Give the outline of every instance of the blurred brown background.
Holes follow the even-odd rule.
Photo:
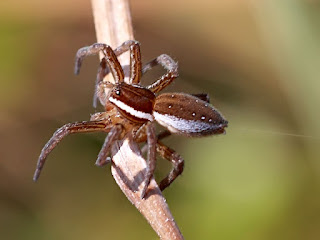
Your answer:
[[[166,52],[179,61],[180,77],[167,91],[208,92],[214,105],[223,113],[230,123],[225,136],[190,139],[174,136],[166,141],[183,156],[186,162],[184,174],[165,192],[170,207],[186,239],[291,239],[320,239],[320,193],[319,189],[320,167],[320,113],[319,109],[320,69],[320,2],[316,0],[252,0],[144,1],[131,1],[132,14],[136,39],[140,41],[144,62]],[[1,0],[0,5],[0,158],[0,239],[157,239],[156,235],[136,209],[128,202],[112,178],[109,166],[101,170],[93,165],[103,141],[105,134],[80,134],[67,137],[50,156],[39,182],[33,184],[32,176],[40,150],[55,130],[65,123],[89,119],[90,114],[100,110],[93,109],[92,102],[97,58],[86,59],[80,77],[73,76],[74,56],[78,48],[96,42],[90,1],[43,1],[37,0],[21,1]],[[169,170],[170,164],[160,159],[156,174],[160,178]],[[160,68],[143,78],[144,83],[149,83],[163,72]]]

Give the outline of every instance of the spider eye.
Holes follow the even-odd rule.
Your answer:
[[[120,95],[120,90],[116,90],[115,93],[116,95]]]

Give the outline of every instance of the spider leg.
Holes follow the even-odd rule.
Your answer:
[[[132,84],[138,84],[140,81],[142,73],[141,72],[142,67],[141,60],[140,45],[138,42],[134,41],[135,42],[131,45],[130,46],[130,78],[129,83]]]
[[[108,45],[101,43],[95,43],[95,44],[81,48],[77,51],[75,59],[75,64],[74,71],[75,75],[78,75],[80,71],[81,66],[84,58],[88,56],[95,55],[97,55],[99,52],[104,50]]]
[[[76,55],[75,68],[75,75],[79,74],[83,59],[87,56],[98,54],[101,50],[103,52],[105,56],[104,58],[108,67],[110,70],[116,83],[124,82],[123,81],[124,77],[124,73],[122,68],[118,60],[116,55],[110,46],[106,44],[100,43],[95,43],[93,45],[79,49]]]
[[[170,185],[178,176],[182,174],[184,167],[184,161],[179,154],[178,154],[173,150],[162,143],[158,141],[157,143],[157,147],[156,149],[160,156],[169,161],[173,164],[173,168],[167,176],[160,182],[159,186],[161,190],[162,191]]]
[[[104,91],[102,84],[104,78],[109,72],[109,70],[106,65],[106,61],[105,58],[102,58],[98,69],[97,74],[95,85],[95,89],[93,99],[93,107],[96,108],[97,106],[97,99],[99,99],[101,104],[103,105],[107,97]]]
[[[99,153],[98,157],[95,164],[96,165],[100,167],[101,167],[107,164],[112,161],[111,160],[110,157],[108,157],[111,147],[114,141],[117,140],[120,135],[122,131],[122,129],[121,125],[114,125],[116,126],[112,127],[107,137],[106,138],[101,150]]]
[[[102,121],[102,120],[106,122],[107,120],[110,125],[111,123],[111,122],[109,114],[106,112],[99,112],[92,114],[90,117],[90,121]]]
[[[64,137],[68,135],[73,133],[86,132],[96,132],[98,131],[109,132],[110,127],[108,123],[105,121],[85,121],[81,122],[69,123],[63,126],[56,131],[51,138],[47,143],[42,150],[38,160],[37,166],[34,175],[33,180],[36,181],[39,177],[42,169],[45,163],[46,159],[48,155]]]
[[[132,40],[128,40],[114,50],[115,55],[118,56],[122,54],[127,51],[130,51],[130,78],[128,82],[128,83],[133,84],[137,84],[140,82],[141,76],[141,68],[142,70],[141,58],[140,45],[138,41]]]
[[[95,44],[81,48],[77,51],[76,58],[75,67],[74,71],[76,75],[79,74],[82,63],[84,58],[88,56],[95,55],[96,55],[101,51],[105,50],[107,47],[111,47],[109,45],[102,43],[95,43]],[[134,51],[138,50],[137,54],[141,55],[140,54],[140,52],[139,41],[129,40],[121,44],[120,46],[113,50],[114,54],[118,56],[129,50]],[[139,56],[136,57],[140,58]]]
[[[145,180],[143,189],[141,193],[141,198],[144,198],[146,194],[148,187],[153,176],[156,165],[156,143],[157,141],[155,132],[155,128],[153,124],[151,122],[146,125],[147,129],[147,133],[148,151],[148,158],[146,172],[145,176]]]
[[[167,73],[165,74],[152,84],[147,87],[150,90],[155,93],[159,92],[160,91],[171,83],[174,79],[178,77],[178,64],[169,56],[165,54],[162,54],[156,58],[145,65],[142,70],[142,75],[153,67],[160,64],[161,65],[167,70]]]
[[[109,68],[107,68],[107,64],[105,58],[103,58],[100,63],[97,73],[96,81],[95,85],[95,89],[93,99],[93,107],[96,108],[97,106],[97,100],[98,98],[101,104],[101,105],[105,106],[107,102],[108,95],[108,91],[106,91],[106,88],[110,90],[113,86],[113,84],[112,83],[103,81],[104,77],[108,74],[109,74]]]
[[[157,139],[160,140],[161,140],[169,136],[171,136],[171,132],[169,130],[166,130],[162,131],[158,134]]]
[[[171,135],[171,132],[169,130],[165,130],[161,132],[157,135],[157,140],[161,140]],[[145,132],[141,132],[141,134],[137,136],[137,137],[136,141],[139,142],[144,142],[146,138],[146,136]],[[145,144],[141,149],[141,153],[144,154],[145,154],[148,148],[148,144]]]
[[[106,63],[112,74],[114,79],[115,83],[118,83],[123,82],[124,78],[124,73],[120,63],[117,58],[117,57],[114,52],[110,46],[106,45],[105,49],[104,50]]]

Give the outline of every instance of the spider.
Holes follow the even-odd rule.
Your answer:
[[[38,178],[48,155],[64,137],[72,133],[89,132],[104,132],[108,134],[96,161],[96,166],[103,166],[110,162],[109,152],[114,142],[129,136],[137,143],[147,143],[148,158],[143,189],[141,194],[141,198],[145,197],[150,182],[153,176],[156,164],[156,153],[173,164],[173,168],[169,173],[159,184],[161,191],[166,188],[183,172],[184,160],[172,149],[163,144],[160,140],[173,133],[191,137],[199,137],[224,133],[228,123],[222,115],[211,105],[207,94],[199,94],[191,95],[183,93],[166,93],[156,94],[169,85],[178,75],[178,64],[169,56],[164,53],[148,63],[142,68],[140,45],[137,41],[130,40],[113,50],[109,45],[98,43],[79,49],[76,55],[75,74],[79,74],[82,62],[85,57],[103,52],[103,56],[98,70],[94,100],[95,107],[97,98],[104,107],[106,111],[96,113],[91,116],[90,121],[85,121],[66,124],[57,130],[41,151],[34,176],[35,182]],[[139,84],[142,75],[156,65],[160,65],[168,71],[152,84],[145,87]],[[117,57],[126,51],[130,51],[130,76],[126,77]],[[154,122],[158,123],[167,129],[157,136],[155,131]],[[103,80],[110,71],[115,83]]]

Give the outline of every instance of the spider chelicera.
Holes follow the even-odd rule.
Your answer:
[[[167,187],[182,173],[184,166],[184,160],[175,151],[163,144],[160,140],[172,133],[193,137],[198,137],[224,133],[228,123],[220,113],[211,105],[207,94],[200,94],[190,95],[183,93],[167,93],[156,95],[178,77],[178,64],[169,56],[164,53],[148,63],[142,69],[140,45],[137,41],[129,40],[114,50],[106,44],[98,43],[79,49],[76,55],[75,74],[79,73],[84,57],[102,52],[104,56],[100,63],[97,76],[94,106],[97,98],[104,107],[106,111],[93,114],[90,121],[85,121],[66,124],[57,130],[41,151],[34,177],[35,182],[39,176],[48,155],[64,137],[72,133],[87,132],[104,132],[108,134],[96,161],[96,165],[103,166],[110,162],[109,153],[114,142],[129,136],[137,143],[147,142],[148,159],[143,190],[141,194],[141,199],[145,196],[150,182],[153,176],[156,164],[156,153],[173,164],[173,168],[167,176],[160,182],[159,186],[162,191]],[[149,86],[144,87],[140,85],[141,76],[153,67],[160,64],[167,70],[165,74]],[[130,51],[130,76],[126,77],[117,57],[126,51]],[[157,136],[154,125],[155,121],[167,129]],[[104,80],[109,71],[113,75],[114,83]]]

